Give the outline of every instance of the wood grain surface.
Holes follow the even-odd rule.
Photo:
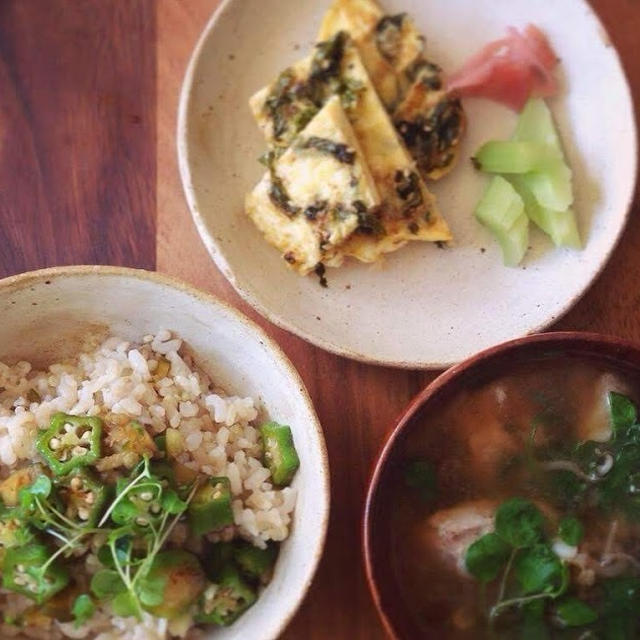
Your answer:
[[[436,375],[432,372],[411,372],[363,365],[325,353],[263,320],[242,302],[210,260],[189,217],[178,176],[175,151],[176,110],[181,81],[195,41],[217,4],[217,0],[0,0],[0,276],[53,264],[106,263],[152,268],[177,276],[218,295],[257,320],[281,344],[305,380],[325,430],[332,472],[332,513],[326,551],[308,598],[282,638],[376,640],[385,637],[368,595],[361,566],[360,537],[361,510],[368,474],[384,436],[410,398]],[[640,340],[640,224],[636,202],[627,231],[610,263],[582,300],[555,328],[594,330]],[[637,57],[637,35],[640,31],[640,2],[636,0],[593,0],[593,5],[601,16],[625,64],[636,102],[640,99],[640,61]]]
[[[5,275],[38,267],[79,263],[101,263],[155,267],[155,119],[156,87],[155,64],[155,1],[149,0],[4,0],[0,2],[0,273]]]

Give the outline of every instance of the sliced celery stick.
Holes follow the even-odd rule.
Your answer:
[[[561,246],[580,249],[582,245],[573,211],[569,208],[562,211],[557,211],[541,206],[529,188],[525,176],[508,176],[510,181],[523,200],[526,214],[539,228],[549,235],[556,246]]]
[[[482,170],[492,173],[520,174],[534,171],[544,171],[552,168],[562,160],[562,156],[556,147],[536,142],[524,141],[491,141],[484,144],[477,152],[475,159]]]
[[[571,182],[571,171],[563,161],[550,169],[543,171],[536,171],[523,175],[524,180],[528,187],[534,195],[538,202],[544,207],[554,210],[562,211],[570,207],[573,202],[573,196]]]
[[[543,99],[539,98],[529,99],[519,117],[513,139],[517,141],[534,141],[552,146],[562,154],[562,147],[554,125],[551,113]]]
[[[528,101],[519,117],[513,141],[522,142],[535,142],[553,147],[560,159],[541,171],[537,170],[526,176],[527,185],[538,201],[543,207],[557,211],[563,211],[569,208],[573,202],[572,183],[571,185],[572,173],[564,158],[560,141],[553,120],[551,113],[543,99],[537,98]]]
[[[494,176],[489,184],[475,210],[476,218],[494,234],[501,246],[505,265],[510,266],[517,266],[525,254],[528,244],[528,227],[529,221],[524,211],[524,205],[522,199],[511,184],[501,176]]]

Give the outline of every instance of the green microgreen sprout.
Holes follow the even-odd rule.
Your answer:
[[[56,557],[70,548],[85,535],[91,532],[91,530],[71,520],[61,513],[51,498],[52,490],[52,483],[48,476],[40,475],[30,486],[24,487],[19,491],[19,510],[25,519],[36,527],[45,531],[62,542],[63,546],[56,553]]]
[[[133,472],[133,477],[118,485],[118,494],[104,512],[96,528],[73,520],[63,513],[50,478],[42,473],[31,485],[20,489],[18,511],[25,522],[55,539],[58,547],[51,551],[45,545],[33,545],[26,550],[38,558],[26,568],[27,577],[17,577],[16,590],[24,580],[32,584],[33,598],[47,599],[47,589],[57,568],[56,560],[76,549],[85,536],[98,533],[106,537],[106,544],[98,551],[98,559],[107,567],[94,574],[91,583],[91,592],[99,599],[110,599],[114,613],[124,616],[133,615],[140,619],[145,607],[157,605],[165,584],[155,584],[149,573],[156,558],[176,525],[187,509],[198,487],[197,478],[192,484],[184,501],[164,479],[152,473],[150,460],[146,455]],[[83,594],[75,600],[72,610],[76,626],[80,626],[94,614],[95,606],[89,594]],[[11,576],[7,576],[6,582],[11,589]]]
[[[465,562],[468,572],[484,584],[490,582],[501,575],[496,602],[489,608],[488,617],[492,623],[506,610],[516,607],[520,608],[538,600],[552,600],[563,594],[568,587],[569,577],[568,569],[554,552],[545,535],[546,522],[543,514],[534,503],[523,498],[515,497],[504,502],[498,507],[495,517],[495,531],[485,534],[470,545],[465,556]]]
[[[100,521],[100,527],[123,505],[128,504],[135,507],[131,509],[121,509],[121,517],[130,521],[117,528],[110,530],[106,545],[111,557],[101,549],[97,557],[110,567],[97,572],[91,582],[91,590],[99,599],[111,598],[114,612],[123,616],[134,615],[140,618],[145,607],[158,605],[165,586],[162,580],[155,580],[149,575],[155,559],[190,503],[198,487],[198,481],[194,482],[185,500],[180,499],[175,491],[164,486],[161,478],[152,475],[149,458],[144,458],[134,477],[121,490]],[[148,506],[151,502],[161,506],[156,518],[149,517]],[[133,539],[143,542],[145,549],[134,549]],[[136,500],[131,500],[135,493]],[[139,510],[134,509],[139,504]]]
[[[640,427],[636,405],[628,397],[611,391],[607,396],[611,436],[608,441],[598,442],[590,440],[582,441],[558,458],[558,452],[544,450],[541,457],[533,457],[531,463],[547,473],[546,482],[552,491],[554,485],[561,485],[562,493],[570,492],[569,501],[575,509],[583,505],[594,505],[609,513],[622,513],[632,521],[640,521]]]
[[[486,596],[488,584],[495,580],[496,601],[486,608],[488,622],[493,628],[504,613],[520,616],[524,635],[532,631],[534,637],[548,637],[548,624],[554,629],[578,629],[581,638],[601,637],[622,639],[640,637],[640,578],[637,574],[640,564],[634,557],[622,553],[636,574],[610,578],[599,577],[598,588],[584,601],[582,591],[571,584],[567,562],[556,553],[556,543],[578,548],[585,536],[584,527],[578,516],[585,509],[600,509],[613,520],[605,548],[609,547],[620,515],[630,522],[640,522],[640,425],[638,411],[632,400],[623,394],[611,392],[607,395],[611,436],[606,442],[582,441],[570,446],[563,442],[535,444],[540,419],[534,419],[525,448],[524,462],[531,479],[540,483],[544,496],[565,513],[557,525],[554,535],[542,511],[531,501],[517,497],[506,500],[497,508],[493,531],[480,537],[469,546],[465,555],[466,568],[481,584],[482,600]],[[606,550],[601,558],[606,561]]]

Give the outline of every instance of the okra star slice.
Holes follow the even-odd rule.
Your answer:
[[[205,624],[212,623],[224,626],[230,625],[256,601],[257,597],[256,593],[242,578],[237,570],[229,564],[222,572],[217,584],[213,585],[206,589],[200,603],[200,611],[195,617],[196,622]]]
[[[195,604],[204,590],[206,582],[206,578],[200,562],[196,556],[180,549],[161,552],[157,555],[147,576],[141,581],[141,586],[146,592],[142,599],[146,609],[154,615],[171,620],[187,613],[191,606]]]
[[[87,416],[77,416],[61,413],[55,413],[52,418],[49,428],[38,436],[36,447],[51,469],[56,476],[66,475],[75,468],[91,465],[100,458],[101,449],[102,422],[100,418]]]
[[[73,470],[69,475],[56,479],[54,483],[64,506],[66,517],[88,527],[93,527],[101,514],[107,497],[108,488],[87,470],[82,468]]]
[[[38,604],[42,604],[64,588],[69,583],[69,576],[65,569],[55,562],[49,564],[43,573],[42,568],[52,555],[45,545],[35,544],[13,548],[7,550],[4,558],[2,570],[3,588],[22,594],[32,599]]]
[[[272,574],[273,569],[278,553],[278,547],[274,544],[269,544],[265,549],[261,549],[245,541],[241,541],[236,544],[234,548],[233,555],[235,562],[240,569],[242,573],[250,578],[258,580],[264,584],[268,582]]]
[[[159,480],[152,479],[140,482],[128,492],[124,498],[120,500],[111,514],[112,520],[120,525],[134,524],[140,527],[147,527],[151,524],[156,526],[162,519],[162,507],[161,503],[163,488]],[[131,481],[120,477],[117,482],[116,492],[119,496]]]
[[[221,529],[226,526],[234,524],[233,513],[231,505],[231,492],[229,479],[225,477],[208,478],[206,483],[198,488],[188,508],[188,517],[191,530],[197,535],[201,535]]]
[[[295,473],[299,467],[299,458],[295,448],[290,427],[272,421],[263,424],[260,428],[264,449],[264,462],[271,472],[273,483],[279,486],[289,485]]]

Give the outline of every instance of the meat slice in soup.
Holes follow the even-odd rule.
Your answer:
[[[438,511],[429,517],[426,524],[425,544],[431,547],[444,561],[464,574],[468,576],[464,563],[464,555],[470,544],[477,538],[493,530],[493,522],[497,501],[481,499],[467,502]]]
[[[466,449],[464,462],[474,481],[483,484],[494,483],[502,465],[516,455],[520,450],[529,433],[529,422],[533,413],[533,408],[527,398],[519,392],[510,389],[510,385],[497,383],[483,386],[478,389],[465,393],[451,419],[453,428],[450,437],[458,438]],[[506,403],[507,394],[511,402]],[[528,416],[522,421],[522,416]],[[514,419],[515,414],[519,419]]]

